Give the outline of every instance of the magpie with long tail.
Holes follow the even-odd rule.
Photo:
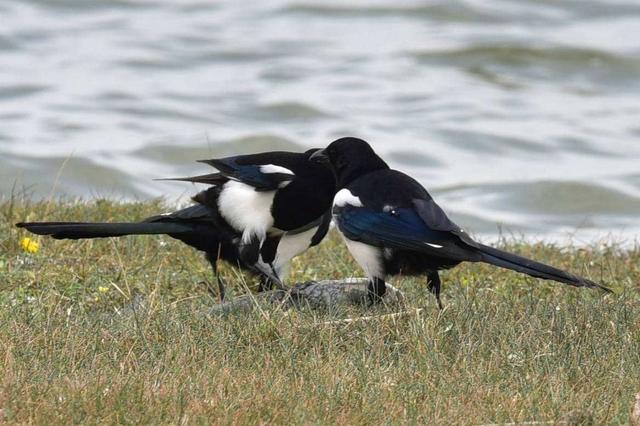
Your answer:
[[[439,309],[443,306],[440,297],[441,283],[438,271],[451,268],[463,262],[483,262],[543,279],[556,281],[573,286],[599,288],[606,291],[611,290],[593,281],[533,260],[478,243],[450,219],[432,198],[425,188],[412,178],[402,172],[391,169],[374,151],[367,142],[356,138],[349,137],[336,140],[323,150],[314,153],[310,159],[329,165],[336,177],[337,189],[332,208],[333,218],[344,238],[350,252],[369,277],[368,293],[372,304],[380,300],[385,291],[385,278],[390,275],[426,275],[429,290],[435,295]]]
[[[220,298],[224,299],[225,285],[217,270],[217,261],[221,259],[259,276],[262,289],[275,285],[281,287],[292,259],[323,239],[329,228],[331,217],[331,204],[335,191],[335,180],[331,171],[325,166],[309,160],[317,148],[301,153],[276,151],[200,161],[216,168],[218,172],[199,176],[167,179],[212,185],[193,197],[194,205],[174,212],[151,217],[135,223],[32,222],[15,225],[36,234],[47,235],[57,239],[83,239],[148,234],[166,234],[204,252],[213,269],[219,290]]]

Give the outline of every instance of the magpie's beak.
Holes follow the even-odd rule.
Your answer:
[[[325,151],[325,149],[320,149],[312,154],[309,158],[310,161],[325,164],[329,164],[330,162],[329,158]]]

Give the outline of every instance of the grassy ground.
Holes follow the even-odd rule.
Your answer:
[[[162,210],[160,203],[120,204],[101,201],[88,204],[8,202],[0,205],[0,422],[67,423],[75,422],[160,423],[258,423],[376,424],[407,421],[446,424],[479,424],[496,422],[555,421],[607,423],[627,423],[634,395],[640,391],[640,251],[603,247],[595,249],[562,249],[547,245],[508,244],[510,249],[605,282],[617,291],[613,296],[544,282],[483,265],[465,265],[444,274],[444,311],[440,314],[420,279],[401,278],[394,281],[409,297],[408,309],[424,307],[423,312],[398,319],[378,319],[347,325],[320,324],[330,318],[389,312],[390,307],[332,312],[280,312],[273,309],[242,316],[206,317],[197,312],[214,301],[201,282],[210,279],[210,270],[200,254],[166,237],[136,237],[76,242],[41,239],[38,253],[27,253],[19,243],[27,234],[12,227],[12,223],[25,219],[134,220]],[[362,275],[336,234],[295,262],[292,279],[337,278]],[[230,267],[222,272],[238,293],[251,284]],[[127,309],[136,293],[145,296],[146,310]]]

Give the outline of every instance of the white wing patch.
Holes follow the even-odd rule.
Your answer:
[[[261,241],[265,238],[268,229],[272,227],[274,223],[274,219],[271,214],[271,208],[273,200],[276,191],[269,191],[257,192],[253,187],[240,182],[232,181],[225,183],[218,199],[218,206],[220,213],[227,222],[235,229],[242,234],[242,243],[249,243],[253,235],[257,235]]]
[[[425,244],[431,247],[436,248],[441,248],[444,246],[440,245],[426,242]]]
[[[280,173],[295,176],[295,175],[291,170],[281,166],[270,164],[266,164],[268,165],[261,165],[259,169],[261,173],[268,174]]]
[[[333,201],[333,206],[339,207],[343,207],[348,204],[349,205],[357,207],[362,207],[363,205],[359,197],[354,196],[348,189],[344,188],[337,192]]]

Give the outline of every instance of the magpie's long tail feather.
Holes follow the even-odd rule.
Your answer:
[[[17,227],[24,228],[35,234],[42,235],[48,235],[56,239],[77,239],[111,237],[129,235],[156,234],[179,234],[193,231],[192,227],[186,224],[165,222],[139,223],[94,223],[72,222],[30,222],[16,224]]]
[[[555,281],[578,287],[582,287],[599,288],[610,293],[611,290],[604,286],[593,281],[533,260],[484,245],[477,244],[477,248],[481,255],[481,261],[497,266],[527,274],[534,277]]]
[[[153,179],[156,181],[180,181],[196,183],[200,183],[212,185],[221,185],[230,180],[220,173],[211,173],[213,174],[208,174],[189,177],[165,178]]]

